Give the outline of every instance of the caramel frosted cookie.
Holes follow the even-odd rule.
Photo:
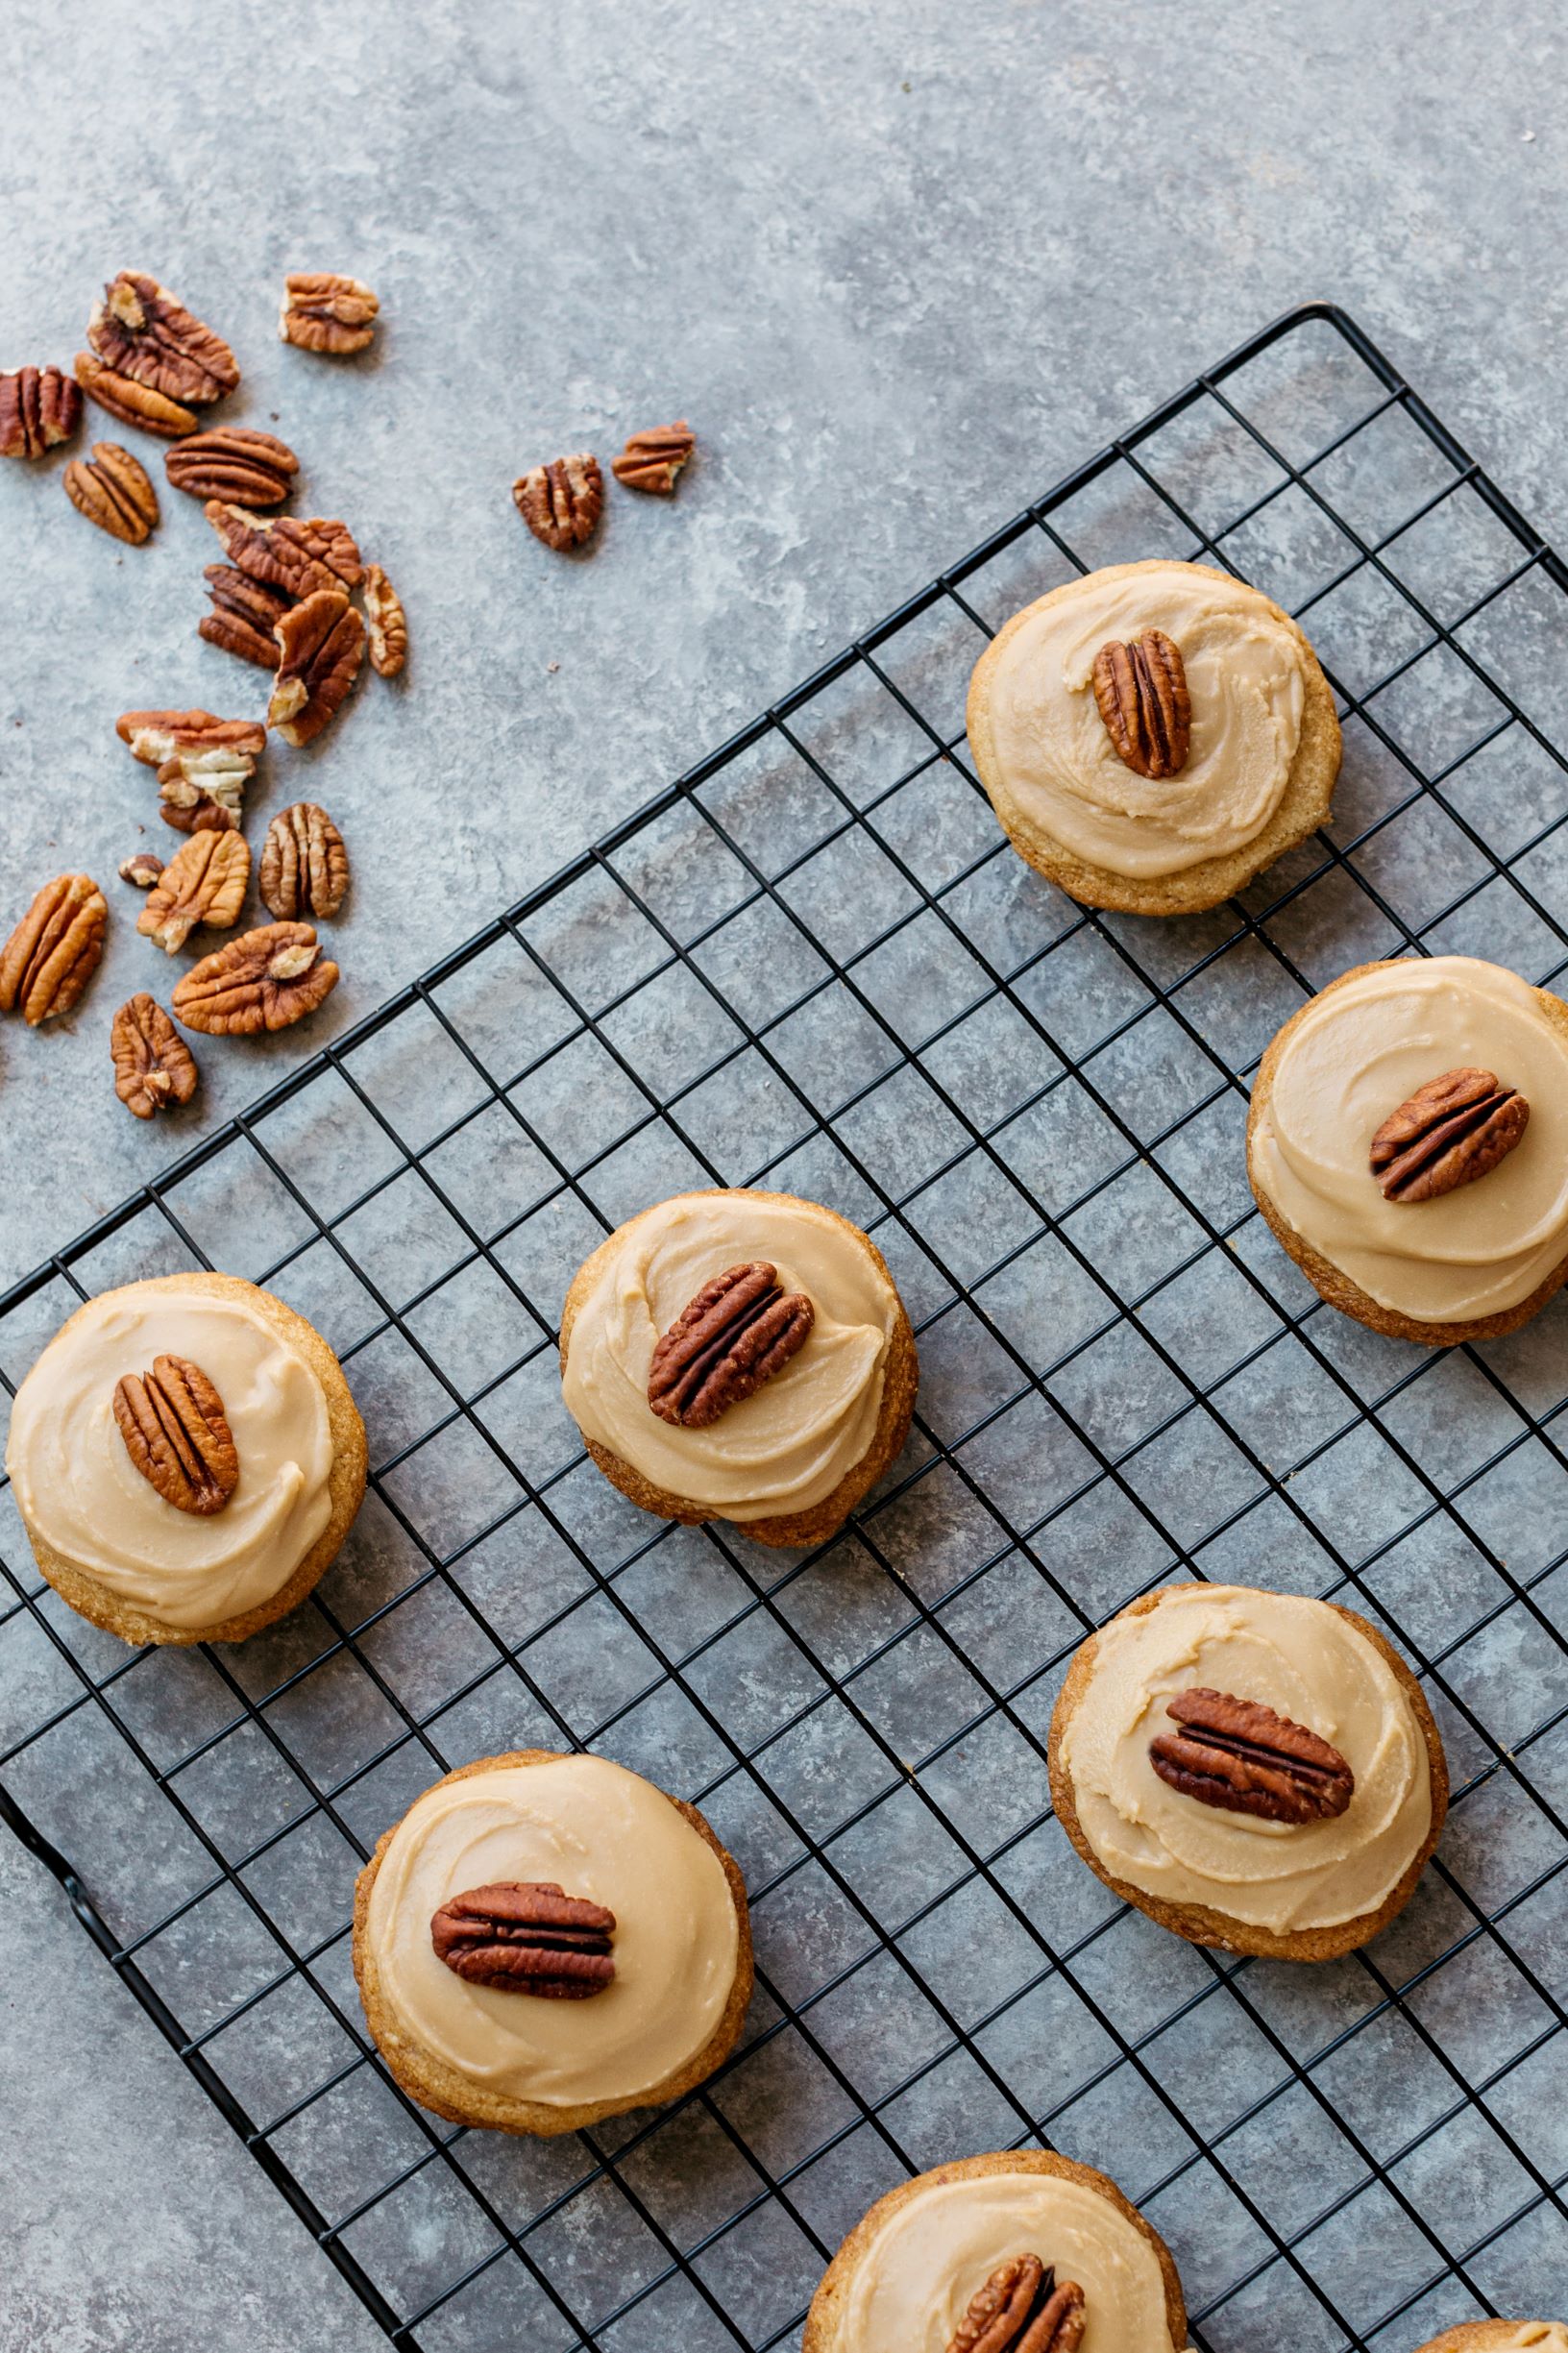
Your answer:
[[[370,2029],[397,2082],[424,2106],[453,2122],[546,2136],[576,2130],[621,2111],[673,2100],[708,2077],[739,2039],[753,1980],[747,1910],[742,1875],[699,1813],[619,1765],[597,1756],[525,1750],[469,1764],[430,1787],[380,1843],[356,1883],[353,1960]]]
[[[1212,567],[1164,560],[1110,567],[1060,587],[1013,616],[976,665],[968,699],[968,731],[977,769],[997,814],[1019,855],[1081,903],[1151,915],[1189,914],[1220,903],[1327,820],[1340,761],[1340,734],[1332,694],[1310,644],[1291,617],[1255,589]]]
[[[811,2303],[801,2353],[1181,2353],[1187,2342],[1186,2312],[1177,2268],[1163,2240],[1106,2175],[1053,2153],[1027,2151],[973,2156],[919,2175],[878,2200],[841,2246]]]
[[[645,1212],[616,1231],[579,1269],[566,1299],[560,1335],[564,1398],[600,1470],[643,1509],[688,1524],[725,1518],[764,1544],[799,1547],[825,1540],[897,1457],[907,1434],[918,1381],[915,1340],[885,1262],[867,1236],[831,1210],[786,1195],[744,1189],[682,1194]]]
[[[1568,2325],[1558,2322],[1490,2319],[1459,2323],[1417,2349],[1417,2353],[1568,2353]]]
[[[1466,957],[1383,961],[1355,968],[1308,1002],[1271,1042],[1253,1088],[1247,1162],[1253,1192],[1274,1235],[1326,1300],[1385,1336],[1439,1346],[1498,1336],[1528,1321],[1568,1278],[1568,1005],[1499,967]]]
[[[1394,1650],[1367,1621],[1336,1605],[1248,1588],[1195,1583],[1160,1589],[1132,1604],[1078,1650],[1056,1705],[1049,1734],[1049,1774],[1055,1812],[1081,1856],[1115,1893],[1190,1942],[1270,1957],[1311,1960],[1336,1958],[1375,1936],[1407,1903],[1442,1827],[1449,1787],[1440,1739],[1420,1687]]]
[[[82,1616],[137,1645],[239,1640],[282,1616],[310,1591],[336,1555],[364,1494],[365,1431],[335,1355],[310,1325],[274,1296],[232,1276],[191,1273],[146,1281],[104,1293],[78,1310],[43,1351],[15,1395],[5,1461],[40,1572]]]

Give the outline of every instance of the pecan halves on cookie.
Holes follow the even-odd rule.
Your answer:
[[[312,926],[304,922],[278,922],[250,931],[194,965],[176,986],[171,1000],[175,1017],[186,1027],[210,1035],[246,1035],[283,1029],[315,1010],[334,989],[340,973],[336,965],[324,957]]]
[[[617,1924],[614,1912],[585,1900],[569,1897],[554,1883],[502,1882],[484,1885],[449,1898],[431,1917],[431,1940],[436,1956],[467,1982],[546,1998],[578,1999],[596,1995],[610,1983],[616,1971],[610,1944]]]
[[[148,1120],[191,1099],[199,1082],[194,1057],[165,1012],[147,992],[141,992],[120,1007],[113,1018],[110,1041],[117,1096],[137,1119]]]
[[[79,385],[56,367],[27,367],[0,374],[0,456],[35,459],[74,435],[81,419],[82,397]]]
[[[403,672],[407,656],[407,627],[403,602],[381,568],[373,564],[365,569],[363,593],[369,639],[369,656],[373,669],[383,677],[391,678]]]
[[[352,589],[361,578],[363,569],[356,545],[344,524],[337,519],[286,517],[264,519],[222,500],[208,501],[203,512],[220,539],[230,561],[247,576],[282,591],[290,599],[300,600],[321,589]]]
[[[108,911],[104,895],[88,875],[70,873],[56,877],[40,890],[0,951],[0,1012],[19,1011],[30,1027],[71,1011],[102,957]]]
[[[259,869],[259,894],[270,914],[283,921],[305,918],[330,919],[337,914],[347,890],[351,871],[341,834],[326,811],[316,804],[300,801],[274,816],[262,846]]]
[[[1172,1697],[1165,1710],[1181,1729],[1158,1734],[1149,1746],[1154,1772],[1170,1786],[1211,1806],[1291,1825],[1337,1817],[1347,1810],[1355,1791],[1354,1774],[1344,1755],[1318,1735],[1262,1703],[1197,1686]]]
[[[559,552],[586,543],[597,527],[603,505],[602,478],[599,463],[591,453],[579,453],[533,469],[513,484],[513,499],[531,532],[548,547]]]
[[[235,389],[241,378],[231,347],[147,273],[123,271],[106,285],[103,300],[94,307],[86,333],[97,358],[118,375],[161,393],[169,401],[188,406],[206,404]]]
[[[380,306],[378,298],[367,284],[352,277],[330,273],[294,273],[286,277],[284,297],[280,315],[280,337],[288,344],[312,352],[343,356],[362,350],[372,341]]]
[[[1190,703],[1181,651],[1164,632],[1151,628],[1130,643],[1110,640],[1097,653],[1091,674],[1096,704],[1114,747],[1124,765],[1145,778],[1161,780],[1180,772],[1188,755],[1190,733]]]
[[[185,1513],[208,1516],[224,1509],[238,1483],[238,1456],[218,1390],[202,1369],[188,1359],[162,1353],[145,1375],[121,1377],[113,1392],[113,1412],[132,1462],[165,1501]]]
[[[243,834],[236,830],[196,830],[159,875],[138,919],[136,929],[168,954],[176,953],[197,927],[231,928],[239,916],[249,879],[251,857]]]
[[[199,421],[193,409],[167,397],[158,389],[110,368],[91,352],[77,354],[74,363],[76,381],[88,398],[118,421],[171,440],[195,431]]]
[[[274,632],[282,654],[267,715],[268,723],[290,745],[300,748],[314,740],[333,718],[354,686],[364,656],[364,622],[341,590],[318,590],[279,620]]]
[[[1530,1117],[1529,1101],[1487,1070],[1459,1066],[1426,1083],[1383,1123],[1371,1140],[1370,1166],[1385,1198],[1397,1204],[1413,1204],[1441,1196],[1488,1174],[1521,1141]]]
[[[282,591],[253,578],[228,563],[204,567],[212,609],[197,625],[201,638],[257,667],[274,672],[280,661],[280,650],[273,630],[290,607],[290,598]]]
[[[237,427],[218,427],[184,439],[165,454],[165,470],[171,485],[197,498],[221,501],[249,510],[278,504],[289,496],[300,462],[290,448],[279,438],[259,430]]]
[[[947,2353],[1078,2353],[1087,2319],[1085,2292],[1076,2282],[1065,2281],[1058,2287],[1053,2267],[1043,2265],[1038,2256],[1027,2254],[1014,2258],[996,2268],[972,2298],[962,2323],[950,2341]]]
[[[670,496],[674,491],[677,477],[693,454],[696,438],[683,419],[674,424],[635,433],[629,437],[621,455],[612,461],[612,474],[623,485],[659,496]]]
[[[155,488],[140,462],[121,446],[100,441],[93,444],[90,460],[73,459],[61,478],[67,496],[82,514],[111,537],[133,546],[144,543],[159,521],[159,504]]]
[[[773,1264],[756,1261],[728,1268],[705,1284],[657,1343],[651,1357],[648,1386],[649,1408],[660,1419],[684,1428],[706,1428],[777,1374],[805,1342],[814,1322],[813,1303],[802,1293],[782,1293]]]

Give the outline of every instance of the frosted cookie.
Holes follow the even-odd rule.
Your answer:
[[[80,1615],[137,1645],[238,1641],[287,1613],[311,1590],[336,1555],[362,1499],[366,1470],[366,1434],[335,1354],[307,1322],[273,1295],[228,1275],[194,1273],[149,1280],[104,1293],[78,1310],[49,1343],[22,1383],[13,1404],[5,1461],[40,1572]]]
[[[1079,1648],[1053,1713],[1047,1754],[1055,1813],[1081,1856],[1113,1892],[1192,1943],[1269,1957],[1324,1961],[1367,1943],[1404,1908],[1434,1847],[1447,1810],[1448,1779],[1440,1737],[1419,1686],[1395,1651],[1368,1622],[1336,1605],[1249,1588],[1195,1583],[1164,1588],[1137,1600]]]
[[[561,1328],[563,1396],[600,1470],[641,1508],[682,1523],[727,1519],[765,1545],[804,1547],[827,1539],[897,1457],[908,1432],[918,1381],[917,1350],[907,1316],[882,1257],[866,1235],[831,1210],[786,1195],[751,1189],[719,1189],[674,1196],[619,1228],[579,1268],[566,1298]]]
[[[1218,905],[1327,820],[1340,762],[1340,732],[1330,689],[1306,636],[1286,612],[1255,589],[1210,566],[1162,560],[1109,567],[1051,591],[1009,620],[975,667],[968,699],[968,732],[978,772],[1018,854],[1078,901],[1150,916],[1187,914]]]
[[[1460,2323],[1417,2349],[1417,2353],[1568,2353],[1568,2326],[1560,2322],[1522,2321],[1488,2319]]]
[[[1383,1335],[1438,1346],[1498,1336],[1528,1321],[1568,1278],[1568,1005],[1501,968],[1473,958],[1442,957],[1366,964],[1349,972],[1309,1001],[1278,1033],[1263,1057],[1253,1091],[1248,1129],[1248,1171],[1257,1203],[1281,1244],[1329,1302]]]
[[[356,1884],[353,1960],[370,2029],[398,2084],[424,2106],[453,2122],[546,2136],[579,2130],[612,2114],[674,2099],[705,2079],[730,2052],[740,2034],[753,1981],[748,1919],[743,1877],[700,1814],[623,1767],[598,1756],[524,1750],[470,1764],[437,1781],[380,1841]]]
[[[1053,2153],[1027,2151],[972,2156],[918,2175],[880,2199],[844,2242],[817,2291],[805,2325],[801,2353],[970,2353],[981,2344],[994,2353],[1181,2353],[1188,2343],[1185,2305],[1175,2263],[1160,2236],[1106,2175]]]

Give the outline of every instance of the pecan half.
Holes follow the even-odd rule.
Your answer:
[[[1000,2265],[971,2299],[964,2319],[949,2344],[948,2353],[1078,2353],[1087,2319],[1085,2291],[1071,2280],[1057,2286],[1054,2268],[1028,2253]]]
[[[371,287],[352,277],[330,273],[314,274],[290,274],[285,281],[285,294],[280,316],[280,336],[283,341],[305,350],[337,355],[351,355],[366,348],[373,339],[380,305]]]
[[[185,1513],[209,1516],[223,1509],[238,1485],[238,1455],[218,1390],[202,1369],[186,1358],[161,1353],[144,1376],[124,1375],[116,1384],[112,1401],[114,1415],[132,1462],[165,1501]]]
[[[281,590],[250,577],[232,565],[214,564],[203,568],[213,610],[197,625],[201,638],[257,666],[273,672],[278,667],[280,652],[273,629],[289,607],[291,599]]]
[[[137,922],[137,930],[170,955],[183,946],[197,925],[230,929],[239,916],[249,879],[251,860],[247,844],[239,830],[195,830],[156,882]]]
[[[404,668],[407,652],[407,631],[404,606],[381,567],[372,564],[365,571],[363,591],[369,638],[369,656],[373,669],[382,677],[394,677]]]
[[[1354,1795],[1355,1777],[1345,1757],[1322,1737],[1263,1704],[1200,1686],[1173,1696],[1164,1710],[1182,1729],[1158,1734],[1149,1747],[1154,1772],[1170,1786],[1212,1806],[1295,1826],[1344,1814]]]
[[[1176,645],[1159,629],[1148,629],[1131,643],[1109,641],[1096,655],[1091,678],[1098,710],[1120,760],[1138,774],[1154,780],[1179,773],[1189,750],[1190,704],[1182,656]]]
[[[1384,1197],[1395,1204],[1413,1204],[1441,1196],[1488,1174],[1521,1141],[1531,1115],[1528,1100],[1485,1070],[1459,1066],[1426,1083],[1380,1126],[1370,1145],[1370,1166]]]
[[[237,427],[219,427],[184,439],[165,454],[165,470],[171,485],[194,497],[221,501],[248,509],[276,505],[289,496],[300,462],[290,448],[279,438],[258,430]]]
[[[110,1030],[116,1094],[137,1119],[148,1120],[191,1099],[199,1079],[193,1056],[167,1015],[148,993],[138,993],[116,1012]]]
[[[140,889],[149,889],[163,871],[163,862],[153,852],[144,850],[134,853],[121,862],[118,871],[121,878]]]
[[[247,576],[282,591],[296,601],[322,589],[353,588],[363,575],[358,551],[345,525],[334,519],[286,517],[263,519],[231,503],[213,499],[203,508],[207,519],[216,531],[232,563]]]
[[[305,922],[279,922],[254,929],[199,961],[176,985],[171,1001],[175,1016],[184,1026],[210,1035],[247,1035],[282,1029],[315,1010],[334,989],[340,973],[336,965],[323,957],[313,928]]]
[[[19,1011],[30,1027],[68,1012],[74,1006],[101,959],[107,923],[107,903],[97,885],[87,875],[66,873],[42,886],[0,952],[0,1011]]]
[[[731,1266],[705,1284],[654,1346],[648,1383],[649,1407],[660,1419],[686,1428],[705,1428],[773,1377],[802,1346],[815,1321],[812,1302],[802,1293],[784,1294],[778,1287],[775,1266],[764,1261]]]
[[[621,455],[612,461],[612,471],[617,480],[626,486],[663,497],[673,494],[677,477],[693,454],[696,439],[685,420],[677,420],[674,424],[635,433],[629,437]]]
[[[274,631],[281,652],[277,680],[268,707],[267,722],[287,743],[299,748],[314,740],[333,718],[354,686],[363,659],[365,633],[363,620],[340,589],[315,591],[279,620]]]
[[[260,854],[259,894],[270,914],[283,921],[306,918],[330,919],[337,914],[351,879],[347,852],[338,829],[325,810],[315,803],[298,802],[277,814],[271,821]]]
[[[78,353],[74,362],[76,381],[88,398],[120,422],[172,440],[194,431],[199,421],[193,409],[170,399],[153,386],[112,370],[91,353]]]
[[[92,445],[91,460],[73,459],[65,468],[61,479],[67,496],[81,513],[110,536],[132,546],[144,543],[159,521],[159,504],[155,488],[140,462],[121,446],[98,441]]]
[[[481,1886],[449,1898],[431,1917],[431,1940],[437,1957],[467,1982],[546,1998],[584,1999],[605,1989],[616,1973],[610,1945],[617,1924],[614,1912],[585,1900],[569,1897],[554,1883],[501,1882]]]
[[[78,384],[56,367],[24,367],[16,371],[0,373],[0,456],[35,459],[74,435],[81,419],[82,398]]]
[[[231,347],[147,273],[122,271],[108,285],[88,323],[87,338],[93,352],[110,369],[184,405],[205,405],[235,388],[241,378]]]
[[[598,525],[603,505],[602,477],[596,457],[582,452],[534,469],[513,483],[513,499],[528,527],[546,546],[558,551],[585,544]]]

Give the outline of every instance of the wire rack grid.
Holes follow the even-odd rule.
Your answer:
[[[1344,313],[1319,304],[1289,314],[1171,399],[607,838],[0,1299],[5,1397],[73,1304],[114,1282],[213,1262],[264,1283],[314,1320],[342,1355],[372,1434],[372,1487],[354,1535],[309,1605],[240,1649],[125,1654],[39,1585],[9,1492],[0,1498],[0,1811],[61,1879],[85,1925],[397,2346],[768,2349],[794,2345],[823,2263],[869,2202],[911,2170],[978,2148],[1050,2145],[1112,2171],[1173,2245],[1205,2353],[1401,2353],[1455,2317],[1562,2306],[1568,2261],[1568,1666],[1563,1559],[1568,1312],[1559,1304],[1507,1342],[1437,1355],[1381,1340],[1326,1310],[1261,1227],[1243,1175],[1247,1076],[1272,1031],[1316,987],[1372,955],[1478,951],[1545,983],[1568,961],[1563,567]],[[400,2095],[367,2045],[348,1960],[355,1868],[420,1788],[470,1757],[526,1744],[600,1749],[701,1805],[747,1872],[759,1987],[741,2051],[684,2102],[549,2145],[452,2130]],[[1073,1647],[1137,1592],[1187,1576],[1343,1597],[1383,1625],[1420,1675],[1448,1742],[1456,1802],[1440,1853],[1403,1918],[1361,1955],[1313,1971],[1197,1952],[1116,1903],[1074,1858],[1049,1813],[1044,1733]],[[1085,912],[1029,871],[1001,841],[967,758],[963,690],[987,634],[1026,599],[1093,565],[1162,552],[1227,565],[1302,615],[1336,691],[1347,745],[1335,823],[1221,911],[1163,923]],[[627,1213],[691,1185],[758,1183],[830,1202],[875,1233],[917,1322],[923,1382],[909,1448],[835,1545],[799,1556],[648,1521],[597,1476],[560,1405],[552,1331],[573,1268]]]

